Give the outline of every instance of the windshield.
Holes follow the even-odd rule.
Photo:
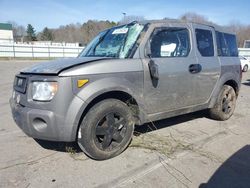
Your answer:
[[[123,58],[127,58],[130,54],[138,38],[144,27],[144,25],[141,25],[137,23],[131,23],[131,24],[115,27],[105,31],[99,33],[86,47],[81,53],[78,57],[104,57]]]

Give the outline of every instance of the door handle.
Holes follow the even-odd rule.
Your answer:
[[[199,64],[191,64],[189,67],[189,71],[192,75],[193,74],[201,72],[202,68],[203,67]]]

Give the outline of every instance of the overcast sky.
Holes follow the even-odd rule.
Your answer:
[[[25,26],[29,23],[33,25],[37,31],[41,31],[46,26],[50,28],[55,28],[59,26],[77,22],[82,23],[90,19],[103,20],[117,21],[121,20],[123,16],[122,13],[124,12],[128,15],[134,15],[143,16],[147,19],[161,19],[165,17],[173,18],[177,18],[181,15],[187,12],[194,12],[206,16],[209,20],[222,25],[226,25],[233,21],[238,21],[244,24],[250,24],[250,1],[248,0],[235,1],[229,0],[181,0],[172,1],[168,0],[109,0],[33,0],[0,0],[0,22],[14,21],[17,23]]]

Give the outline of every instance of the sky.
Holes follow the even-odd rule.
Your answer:
[[[183,14],[189,12],[194,12],[202,15],[209,19],[209,20],[221,25],[226,25],[232,22],[239,22],[243,24],[250,24],[250,1],[248,0],[235,1],[229,0],[178,0],[174,1],[166,0],[106,0],[0,0],[0,22],[14,21],[18,24],[26,26],[28,24],[32,24],[36,31],[40,31],[45,27],[53,28],[72,23],[83,23],[90,19],[101,20],[108,20],[117,22],[123,18],[123,13],[130,15],[142,16],[148,19],[161,19],[166,17],[171,18],[178,18]]]

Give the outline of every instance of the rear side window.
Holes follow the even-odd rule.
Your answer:
[[[216,32],[217,44],[218,52],[218,56],[227,56],[236,57],[238,56],[238,52],[236,36],[234,35],[220,32]]]
[[[190,49],[189,31],[185,28],[160,28],[155,30],[150,42],[151,50],[151,56],[155,58],[162,57],[184,57],[188,56]]]
[[[217,47],[218,55],[219,56],[229,56],[229,49],[228,49],[226,41],[224,37],[223,33],[219,32],[216,32]]]
[[[212,31],[208,30],[200,29],[196,29],[195,31],[196,35],[196,39],[197,45],[199,51],[202,56],[207,57],[214,56],[214,51],[213,38]]]

